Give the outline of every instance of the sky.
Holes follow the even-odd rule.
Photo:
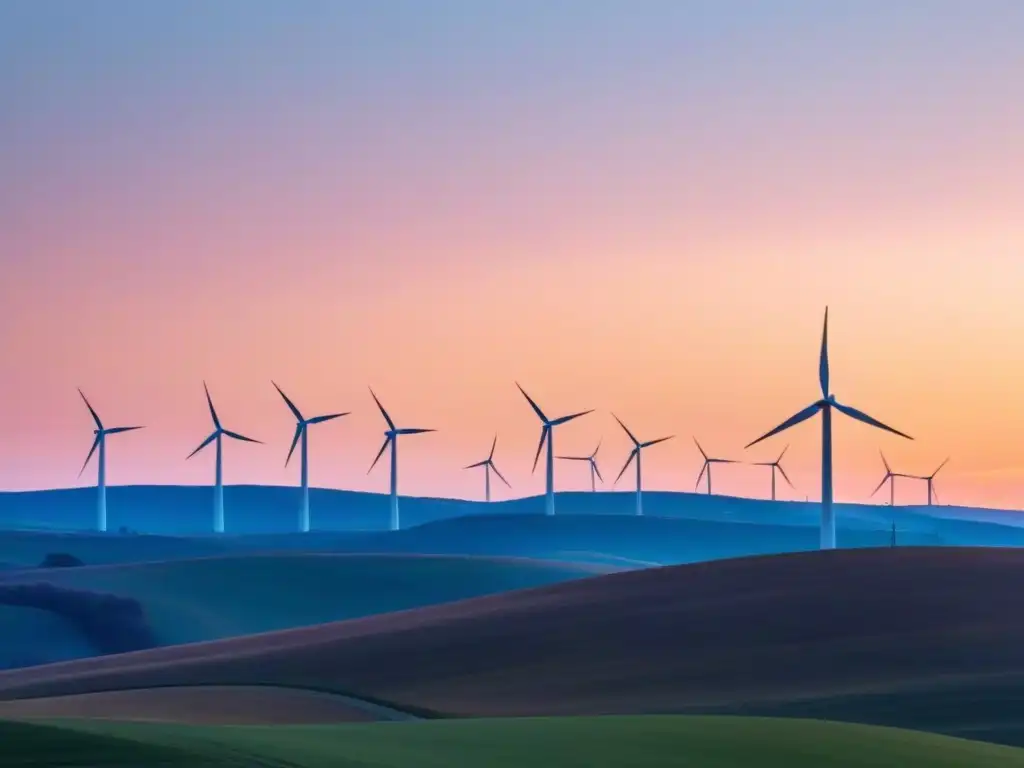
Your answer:
[[[202,389],[206,380],[225,426],[266,443],[225,445],[225,483],[297,484],[298,465],[283,466],[295,422],[270,382],[274,380],[306,413],[353,412],[310,430],[310,481],[317,486],[386,492],[386,462],[367,474],[386,427],[367,390],[372,386],[399,426],[437,428],[435,433],[401,439],[400,493],[480,498],[484,478],[461,467],[485,458],[497,433],[496,462],[514,488],[495,487],[496,499],[542,493],[543,467],[530,474],[540,424],[514,385],[517,381],[553,416],[590,408],[596,412],[555,430],[556,453],[587,454],[602,439],[601,467],[609,488],[631,448],[612,411],[643,440],[676,435],[644,454],[644,486],[656,490],[692,490],[702,463],[693,436],[718,457],[767,462],[790,444],[784,464],[797,489],[780,486],[782,498],[820,497],[820,426],[811,421],[745,452],[743,446],[817,398],[817,359],[823,309],[829,305],[832,386],[837,398],[915,437],[913,443],[838,417],[834,429],[837,501],[865,501],[882,476],[881,449],[896,471],[925,475],[951,455],[935,484],[943,502],[1024,509],[1024,306],[1019,298],[1024,279],[1024,5],[1017,0],[487,0],[0,0],[0,488],[17,490],[90,484],[96,468],[78,477],[94,428],[75,387],[83,388],[108,426],[143,424],[147,429],[108,440],[110,483],[212,483],[213,454],[184,458],[212,431]],[[716,469],[716,491],[746,497],[768,493],[768,469],[740,464]],[[587,488],[587,465],[565,462],[555,469],[558,489]],[[924,482],[901,481],[896,502],[924,501]]]

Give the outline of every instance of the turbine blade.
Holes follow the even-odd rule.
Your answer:
[[[305,428],[304,423],[300,420],[296,427],[292,443],[286,459],[285,466],[287,467]]]
[[[393,438],[390,434],[386,438],[380,450],[376,456],[367,473],[368,474],[370,473],[385,451]]]
[[[631,452],[626,462],[623,466],[618,475],[613,483],[614,486],[623,475],[633,461],[638,455],[639,449],[635,447]]]
[[[849,406],[843,405],[833,401],[832,404],[836,409],[850,417],[872,426],[879,428],[910,440],[914,440],[910,436],[891,427],[871,417],[865,413]]]
[[[465,470],[486,466],[489,462],[489,460],[484,460],[464,467]]]
[[[789,478],[782,466],[776,463],[774,466],[777,468],[791,488],[795,490],[795,487]]]
[[[720,458],[709,458],[708,461],[710,463],[742,463],[737,460],[724,459]]]
[[[511,485],[500,472],[495,465],[491,461],[490,467],[501,480],[505,483],[507,487],[511,488]]]
[[[186,458],[186,460],[190,459],[198,453],[204,448],[216,439],[220,433],[220,430],[215,431],[207,438],[190,454]]]
[[[674,435],[673,435],[646,442],[639,445],[639,447],[644,448],[652,446],[659,443],[664,442],[668,440],[673,439]]]
[[[489,460],[493,459],[496,447],[497,435],[495,434],[492,444],[492,447],[488,459]]]
[[[129,427],[117,427],[104,430],[106,434],[115,434],[138,430],[144,428],[144,426],[133,426]]]
[[[819,364],[819,381],[821,388],[823,398],[827,399],[829,395],[829,371],[828,348],[828,307],[826,306],[825,311],[820,355]]]
[[[708,457],[707,455],[704,451],[702,447],[695,437],[693,437],[693,439],[695,443],[703,457],[704,457],[706,461]]]
[[[709,463],[706,459],[698,476],[697,480],[695,484],[695,492],[699,488],[702,477],[703,478],[705,470],[707,469]]]
[[[206,397],[211,415],[214,425],[217,430],[221,430],[221,425],[213,404],[206,382],[204,380],[203,384]]]
[[[585,461],[589,461],[591,457],[566,456],[557,456],[554,458],[565,460]]]
[[[394,430],[396,435],[407,435],[427,433],[438,431],[435,429],[413,428],[404,428],[400,429]]]
[[[938,473],[946,464],[949,460],[950,457],[947,457],[931,475],[930,478],[934,478]]]
[[[98,429],[103,431],[103,425],[97,413],[91,405],[80,388],[78,390],[82,398],[91,414]]]
[[[810,418],[816,414],[820,409],[824,401],[820,401],[802,410],[779,425],[747,445],[745,450],[760,442]]]
[[[871,494],[870,497],[874,497],[877,493],[885,484],[892,476],[888,471],[881,481]]]
[[[600,438],[598,443],[597,446],[594,451],[590,456],[591,460],[592,459],[596,458],[596,456],[600,448],[604,438]]]
[[[84,463],[78,475],[80,478],[100,443],[103,438],[103,433],[97,433],[91,448]]]
[[[232,432],[227,430],[223,430],[223,434],[226,436],[236,440],[254,443],[262,444],[261,441],[251,438],[245,436],[238,433]]]
[[[585,411],[576,413],[558,418],[550,422],[551,426],[557,426],[568,422],[582,416],[593,412],[593,408]]]
[[[891,469],[889,464],[884,456],[884,453],[880,450],[879,452],[885,468],[887,473],[891,473]]]
[[[940,501],[939,495],[937,491],[937,488],[933,481],[932,488],[932,494],[936,501]]]
[[[546,424],[548,423],[548,419],[537,404],[516,381],[516,385],[527,400],[538,417]]]
[[[789,444],[787,444],[780,454],[779,456],[774,463],[779,464],[787,451],[789,446]]]
[[[546,422],[542,429],[540,440],[536,454],[535,459],[531,473],[535,472],[539,458],[550,429],[549,425]]]
[[[305,422],[308,424],[318,424],[345,416],[350,415],[350,412],[344,412],[342,413],[338,413],[313,417]]]
[[[639,446],[641,444],[637,439],[624,423],[613,413],[612,414],[614,419],[616,420],[626,433],[635,446]]]
[[[591,458],[591,464],[598,479],[603,483],[604,481],[597,464],[595,459]]]
[[[304,421],[302,414],[296,406],[276,383],[272,381],[273,386],[275,387],[296,419],[301,422]]]
[[[390,430],[395,431],[395,426],[391,418],[371,388],[370,387],[370,392],[385,420]]]

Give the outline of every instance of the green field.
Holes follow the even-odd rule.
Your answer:
[[[283,768],[627,768],[684,767],[689,768],[858,768],[889,766],[896,768],[1013,768],[1024,765],[1024,750],[902,730],[815,721],[717,717],[650,716],[628,717],[442,721],[414,723],[331,726],[207,727],[75,721],[63,721],[56,725],[30,725],[0,722],[0,737],[5,768],[60,766],[67,768],[127,768],[131,766],[189,766],[193,768],[219,768],[223,766],[276,766]]]

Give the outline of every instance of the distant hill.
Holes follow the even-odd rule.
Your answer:
[[[0,557],[34,567],[50,552],[67,552],[89,565],[153,561],[255,552],[401,553],[416,554],[503,556],[641,567],[747,555],[812,550],[819,546],[818,527],[739,522],[730,518],[714,520],[604,515],[491,514],[440,520],[395,532],[330,532],[293,533],[182,537],[29,531],[0,532]],[[842,547],[888,546],[891,537],[888,529],[840,528],[837,540]],[[900,545],[932,545],[947,542],[927,529],[900,533]],[[1008,544],[1018,532],[1006,528],[1006,535],[992,537]],[[987,526],[1002,534],[1002,527]]]
[[[835,551],[737,559],[628,572],[317,627],[0,673],[0,699],[85,693],[91,691],[172,685],[266,684],[334,690],[394,705],[464,716],[545,715],[681,712],[740,712],[750,714],[798,714],[943,732],[1021,744],[1024,738],[1024,615],[1019,610],[1019,585],[1024,578],[1024,551],[1011,549],[909,548]]]
[[[12,577],[5,583],[42,582],[66,588],[104,593],[138,601],[159,645],[206,641],[379,614],[608,573],[622,569],[606,565],[582,565],[521,559],[453,556],[282,554],[278,555],[234,555],[164,562],[29,571]],[[0,650],[7,646],[7,624],[0,636]]]
[[[108,510],[110,531],[125,527],[141,533],[172,535],[201,535],[211,533],[212,488],[205,486],[117,486],[108,488]],[[804,526],[818,525],[819,505],[814,503],[762,500],[700,494],[650,491],[644,493],[645,514],[656,517],[675,517]],[[0,528],[91,530],[95,519],[95,488],[76,488],[55,490],[0,493]],[[228,532],[238,534],[292,532],[297,527],[298,489],[290,486],[225,486],[225,500]],[[317,530],[350,531],[386,531],[389,521],[388,495],[315,488],[310,490],[313,528]],[[543,496],[491,503],[464,500],[409,497],[401,500],[403,528],[464,515],[499,514],[541,514],[544,510]],[[636,496],[631,492],[557,493],[558,515],[633,515]],[[870,505],[837,505],[839,527],[866,528],[889,527],[892,509]],[[930,523],[918,513],[924,508],[896,507],[897,521],[909,530],[925,529]],[[942,508],[948,517],[953,508]]]

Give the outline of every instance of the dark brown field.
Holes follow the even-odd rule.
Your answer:
[[[333,690],[413,709],[459,716],[537,715],[719,711],[806,715],[884,723],[1015,740],[1024,719],[1024,549],[898,548],[823,552],[740,559],[625,573],[322,626],[45,666],[0,674],[0,699],[63,695],[93,691],[173,685],[268,685]]]

